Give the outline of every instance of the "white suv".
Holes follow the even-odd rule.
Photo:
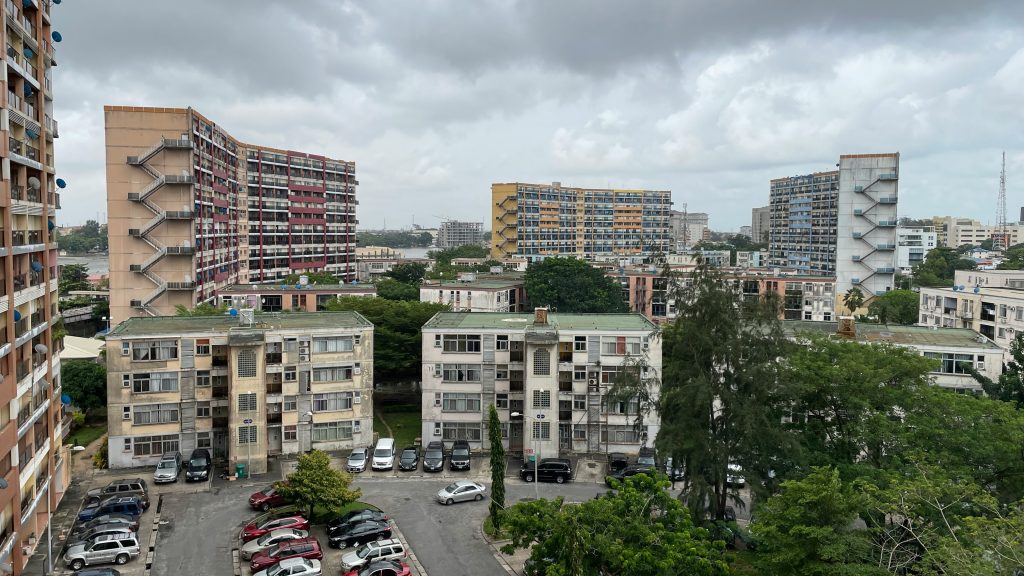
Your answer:
[[[407,552],[403,544],[397,538],[370,542],[343,556],[341,560],[343,571],[357,570],[371,562],[387,559],[399,559],[407,556]]]
[[[65,554],[64,559],[67,565],[73,570],[77,571],[85,566],[112,562],[121,565],[125,564],[131,559],[139,556],[140,550],[137,538],[134,534],[113,534],[100,536],[84,543],[70,546]]]

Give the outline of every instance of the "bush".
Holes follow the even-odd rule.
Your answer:
[[[99,469],[106,469],[108,466],[108,447],[109,439],[105,437],[100,447],[93,456],[93,467]]]
[[[71,423],[72,431],[79,428],[83,426],[85,422],[85,416],[84,412],[79,411],[72,413],[72,418]]]

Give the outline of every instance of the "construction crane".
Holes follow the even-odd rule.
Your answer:
[[[1007,222],[1006,195],[1005,150],[1002,154],[1002,164],[999,185],[999,190],[997,204],[997,230],[993,237],[994,239],[993,246],[997,245],[1004,250],[1009,249],[1010,241]]]

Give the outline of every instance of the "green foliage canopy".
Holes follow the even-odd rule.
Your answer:
[[[342,507],[361,498],[361,489],[350,489],[352,478],[347,472],[332,468],[327,454],[319,449],[299,455],[296,470],[287,476],[287,481],[277,485],[278,489],[284,497],[301,506],[309,507],[309,518],[312,519],[314,508],[318,506],[330,512],[339,512]]]
[[[873,300],[868,308],[869,315],[876,317],[880,323],[886,324],[891,323],[903,325],[912,325],[918,322],[919,314],[919,307],[920,299],[919,294],[910,290],[891,290]]]
[[[105,406],[107,402],[107,372],[104,365],[82,360],[66,360],[61,363],[61,383],[64,391],[72,400],[72,404],[87,412],[91,410]]]
[[[624,313],[629,310],[623,298],[622,288],[601,270],[592,266],[588,262],[574,258],[552,257],[530,264],[525,275],[525,289],[532,306],[540,307],[549,306],[561,313]]]

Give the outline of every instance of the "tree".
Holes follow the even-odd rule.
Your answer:
[[[662,384],[656,407],[662,421],[656,442],[659,452],[684,465],[686,472],[683,488],[687,505],[696,517],[723,520],[728,501],[739,502],[735,489],[727,484],[727,465],[733,463],[744,466],[749,480],[759,471],[770,467],[766,461],[771,454],[786,453],[790,442],[782,429],[782,414],[790,408],[783,403],[778,375],[779,359],[785,356],[786,341],[778,318],[779,304],[777,298],[745,300],[717,268],[701,262],[692,274],[691,283],[675,296],[679,312],[676,321],[663,330],[663,363]]]
[[[324,308],[330,311],[357,311],[374,325],[374,378],[376,382],[399,382],[418,381],[421,377],[422,366],[421,327],[437,312],[448,310],[448,305],[415,301],[396,301],[378,298],[353,297],[349,296],[329,301]]]
[[[299,283],[302,276],[306,276],[309,284],[331,285],[335,285],[339,283],[338,278],[329,272],[322,271],[320,272],[292,273],[281,282],[293,285]]]
[[[362,231],[357,233],[357,242],[359,246],[376,246],[394,248],[427,247],[433,243],[433,237],[430,233],[424,232],[420,233],[414,232],[389,231],[373,232],[368,232]]]
[[[925,260],[914,267],[913,274],[915,284],[919,286],[947,286],[952,284],[955,270],[973,270],[977,268],[977,264],[969,258],[962,258],[960,254],[956,249],[945,247],[935,247],[926,254]]]
[[[532,305],[538,307],[549,306],[558,312],[567,313],[624,313],[629,310],[623,299],[622,288],[602,271],[592,266],[588,262],[574,258],[552,257],[530,264],[525,275],[525,289]]]
[[[1018,333],[1010,345],[1010,352],[1011,358],[1009,362],[1004,363],[1003,370],[998,379],[994,381],[971,367],[971,375],[981,384],[987,395],[1000,400],[1014,403],[1018,409],[1024,408],[1024,333]]]
[[[331,467],[328,455],[319,449],[299,455],[296,470],[287,476],[287,481],[278,484],[277,488],[285,498],[309,509],[308,519],[314,519],[314,509],[319,506],[328,512],[337,513],[346,505],[357,500],[363,495],[359,489],[350,489],[352,478],[348,473]]]
[[[419,286],[398,281],[392,278],[385,277],[379,280],[375,283],[378,297],[389,300],[408,301],[419,301],[420,293]]]
[[[852,287],[844,294],[844,304],[851,314],[852,314],[864,304],[864,296],[862,291],[856,287]]]
[[[802,479],[783,482],[781,493],[772,497],[758,509],[757,521],[751,524],[751,532],[758,542],[757,563],[761,566],[763,574],[810,576],[844,574],[886,574],[872,564],[870,534],[867,530],[854,528],[854,522],[866,504],[866,497],[842,482],[838,470],[826,467],[817,467]]]
[[[496,408],[492,403],[489,408],[488,432],[491,448],[490,452],[491,474],[492,481],[489,510],[491,521],[495,529],[500,529],[500,514],[505,505],[505,491],[504,482],[506,467],[506,463],[501,424]]]
[[[206,302],[201,302],[191,309],[181,305],[175,305],[175,316],[220,316],[228,313],[228,307],[226,303],[218,307]]]
[[[501,549],[508,554],[517,549],[532,548],[531,558],[537,561],[547,558],[545,574],[567,576],[650,576],[666,574],[699,574],[705,576],[729,575],[729,567],[723,557],[723,542],[712,540],[705,529],[695,527],[689,514],[667,490],[669,483],[662,477],[657,479],[641,474],[628,479],[620,484],[617,491],[579,504],[566,505],[561,497],[553,501],[544,499],[516,504],[502,513],[502,524],[511,541]]]
[[[60,273],[58,283],[58,290],[61,295],[67,295],[70,291],[85,290],[89,290],[91,287],[87,280],[88,276],[88,266],[84,264],[69,264],[60,266]]]
[[[445,265],[450,265],[453,259],[464,258],[468,258],[485,259],[489,257],[489,251],[485,248],[477,244],[468,244],[461,246],[439,250],[433,250],[428,252],[428,256],[436,261],[436,264]]]
[[[418,284],[425,276],[427,268],[425,264],[413,262],[411,263],[400,264],[393,267],[386,275],[387,276],[396,280],[396,281],[408,284]]]
[[[868,309],[869,315],[877,317],[879,322],[884,324],[893,323],[903,325],[912,325],[918,322],[920,299],[918,294],[909,290],[891,290],[873,300]]]
[[[61,381],[64,392],[71,398],[73,404],[85,412],[105,406],[107,402],[107,375],[106,368],[101,364],[80,360],[62,361],[61,368]]]

